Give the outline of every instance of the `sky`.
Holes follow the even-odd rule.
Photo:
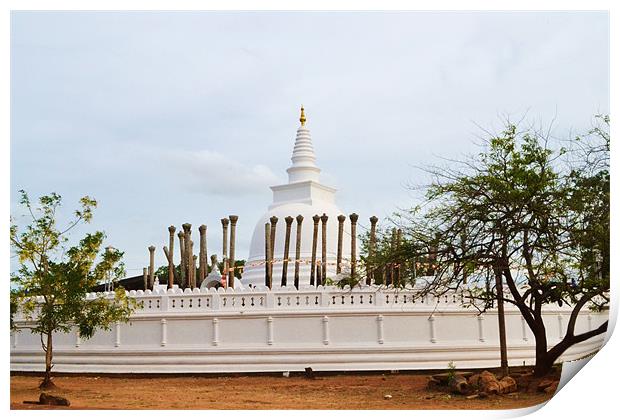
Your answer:
[[[609,25],[607,12],[50,12],[11,12],[11,214],[20,225],[27,221],[18,203],[17,191],[24,188],[33,199],[53,191],[63,196],[61,222],[66,221],[81,196],[88,195],[99,201],[92,223],[73,232],[76,240],[86,231],[104,230],[107,243],[125,252],[126,275],[138,275],[148,263],[148,245],[156,245],[156,266],[166,264],[161,247],[167,243],[169,225],[207,225],[209,254],[221,250],[221,217],[238,214],[237,256],[246,258],[255,223],[271,202],[270,185],[285,183],[302,103],[305,107],[323,183],[338,188],[337,203],[345,213],[357,212],[363,229],[372,214],[384,220],[396,210],[417,205],[420,198],[407,187],[424,181],[426,175],[420,167],[480,152],[479,137],[501,129],[504,119],[553,128],[553,135],[563,139],[590,129],[595,114],[609,113]]]

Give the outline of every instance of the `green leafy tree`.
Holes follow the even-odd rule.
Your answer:
[[[573,141],[570,148],[550,149],[547,135],[533,130],[518,132],[516,125],[508,124],[503,133],[488,139],[484,152],[465,162],[451,162],[448,168],[428,168],[434,180],[426,190],[426,200],[422,205],[397,215],[393,220],[403,231],[403,242],[395,247],[389,229],[384,228],[378,232],[378,250],[367,261],[368,266],[377,268],[379,282],[410,288],[419,295],[437,296],[452,291],[463,291],[468,299],[482,311],[494,305],[499,296],[519,309],[536,339],[536,356],[535,375],[542,376],[549,372],[555,361],[570,347],[607,331],[607,321],[590,331],[575,334],[576,318],[584,307],[596,310],[605,309],[609,301],[609,138],[605,128],[608,118],[603,117],[603,123],[583,138]],[[573,308],[562,340],[549,348],[542,309],[548,304],[567,305]],[[398,269],[402,284],[395,284],[394,267]],[[496,284],[505,284],[507,288],[501,295],[497,289]],[[594,168],[589,159],[598,163]]]
[[[80,199],[80,209],[76,210],[71,221],[62,229],[57,226],[57,212],[61,205],[61,196],[54,193],[39,198],[39,206],[34,208],[27,194],[20,190],[20,203],[27,211],[30,223],[20,229],[11,217],[10,238],[12,249],[19,262],[19,269],[11,275],[11,327],[18,329],[28,329],[34,334],[40,335],[42,348],[45,353],[45,375],[40,388],[47,388],[53,386],[51,375],[53,364],[53,333],[69,333],[73,328],[77,328],[81,337],[87,339],[93,336],[97,329],[108,329],[115,321],[126,321],[136,305],[134,300],[128,298],[122,288],[117,289],[111,298],[100,294],[94,298],[86,298],[86,294],[101,281],[120,277],[125,273],[121,259],[124,253],[111,248],[101,251],[102,244],[105,237],[103,232],[88,233],[75,245],[69,246],[69,232],[81,223],[89,223],[97,202],[87,196]],[[14,323],[16,313],[27,322]]]

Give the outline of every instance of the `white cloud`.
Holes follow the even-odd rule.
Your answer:
[[[205,194],[211,194],[226,196],[250,195],[265,191],[269,186],[278,184],[282,182],[267,166],[260,164],[246,164],[237,160],[232,156],[208,150],[194,151],[182,150],[166,151],[162,159],[176,168],[175,172],[181,176],[185,174],[189,177],[182,184],[192,191],[198,191]]]

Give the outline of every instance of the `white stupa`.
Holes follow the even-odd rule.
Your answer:
[[[310,263],[312,254],[313,216],[326,214],[328,218],[327,227],[327,278],[334,278],[336,273],[338,223],[337,216],[346,214],[339,209],[335,202],[336,189],[320,183],[320,170],[316,163],[316,158],[309,130],[306,125],[306,120],[303,106],[301,110],[300,122],[291,159],[292,164],[287,170],[289,183],[270,187],[273,192],[273,202],[256,224],[251,242],[249,256],[243,271],[242,282],[244,286],[256,286],[265,284],[265,224],[269,222],[272,216],[277,217],[272,285],[281,285],[286,224],[285,217],[290,216],[295,218],[299,215],[303,215],[300,261],[300,286],[310,284]],[[294,221],[291,228],[288,269],[287,270],[287,285],[294,285],[295,253],[295,241],[298,223]],[[348,269],[350,256],[350,222],[348,216],[344,224],[343,247],[343,272]],[[321,224],[319,223],[317,242],[317,260],[321,260]]]

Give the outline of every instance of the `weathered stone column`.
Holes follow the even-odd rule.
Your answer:
[[[180,260],[180,277],[179,286],[182,290],[185,288],[187,276],[186,274],[185,259],[185,242],[184,233],[180,230],[177,236],[178,236],[179,240]]]
[[[313,230],[312,248],[311,265],[310,284],[315,285],[316,261],[317,242],[318,232],[318,227],[320,219],[320,215],[314,215],[313,218],[314,225]],[[318,287],[318,281],[317,284]]]
[[[356,262],[357,258],[356,247],[356,225],[359,217],[355,212],[349,215],[351,223],[351,278],[354,278],[356,274]]]
[[[208,271],[210,272],[217,268],[217,256],[218,255],[214,254],[210,256],[211,262],[211,269]]]
[[[321,218],[321,247],[322,245],[321,252],[321,271],[320,284],[324,285],[326,281],[327,263],[327,225],[328,217],[324,212]]]
[[[230,246],[229,259],[230,261],[229,266],[230,266],[228,275],[229,279],[228,286],[230,287],[234,287],[235,277],[235,252],[236,230],[236,226],[238,219],[238,215],[230,215],[229,219],[231,223],[230,242]]]
[[[395,272],[394,274],[395,276],[394,280],[396,285],[399,287],[401,286],[401,279],[402,267],[401,269],[402,260],[400,257],[401,253],[402,237],[402,230],[398,229],[396,232],[396,254],[397,256]]]
[[[202,283],[202,282],[207,275],[207,253],[206,232],[207,228],[204,224],[199,227],[200,239],[199,264],[199,275],[198,284]]]
[[[184,240],[185,250],[184,254],[185,258],[184,264],[186,269],[186,286],[192,289],[193,283],[193,274],[196,274],[191,272],[191,260],[193,256],[191,236],[191,224],[185,222],[182,226],[184,231]]]
[[[191,268],[193,273],[195,273],[196,272],[198,256],[194,255],[193,254]],[[196,279],[195,274],[194,274],[191,287],[193,289],[197,287],[196,284]]]
[[[195,287],[196,281],[196,266],[194,263],[194,259],[197,258],[193,253],[194,242],[190,240],[190,248],[189,259],[188,264],[189,262],[188,272],[190,273],[189,280],[189,287],[193,289]]]
[[[229,219],[227,218],[222,218],[221,221],[223,232],[222,248],[222,252],[223,258],[224,258],[228,256],[228,231]]]
[[[375,215],[370,218],[371,225],[370,232],[369,247],[368,256],[370,261],[375,257],[376,249],[376,227],[378,219]],[[372,264],[367,264],[366,271],[366,284],[370,285],[374,276],[374,272],[373,269]]]
[[[287,272],[289,256],[290,239],[291,227],[294,218],[288,215],[285,219],[286,226],[285,237],[284,253],[283,258],[283,264],[282,273],[281,286],[287,286]]]
[[[337,217],[338,221],[338,227],[337,250],[337,258],[336,273],[339,274],[341,273],[342,257],[343,237],[344,229],[344,223],[346,219],[346,215],[340,215]]]
[[[276,225],[278,221],[278,219],[275,215],[270,218],[271,233],[270,231],[270,262],[271,260],[270,267],[270,278],[273,279],[273,267],[275,258],[274,255],[276,236]]]
[[[143,269],[143,285],[144,289],[142,290],[146,291],[148,288],[148,270],[145,266]]]
[[[175,230],[176,230],[175,226],[169,226],[168,231],[169,229],[169,238],[168,261],[168,266],[169,270],[168,281],[168,288],[172,288],[174,283],[174,253],[174,240]]]
[[[271,244],[271,227],[270,223],[265,223],[265,284],[270,290],[272,285],[271,276],[271,272],[270,268],[271,262],[270,250]]]
[[[150,254],[149,271],[149,288],[152,288],[154,283],[154,269],[155,271],[154,264],[154,254],[156,247],[151,245],[148,248]]]
[[[299,273],[300,265],[301,249],[301,245],[302,223],[304,218],[301,214],[296,217],[297,224],[296,233],[296,243],[295,264],[294,285],[296,289],[299,289]]]

